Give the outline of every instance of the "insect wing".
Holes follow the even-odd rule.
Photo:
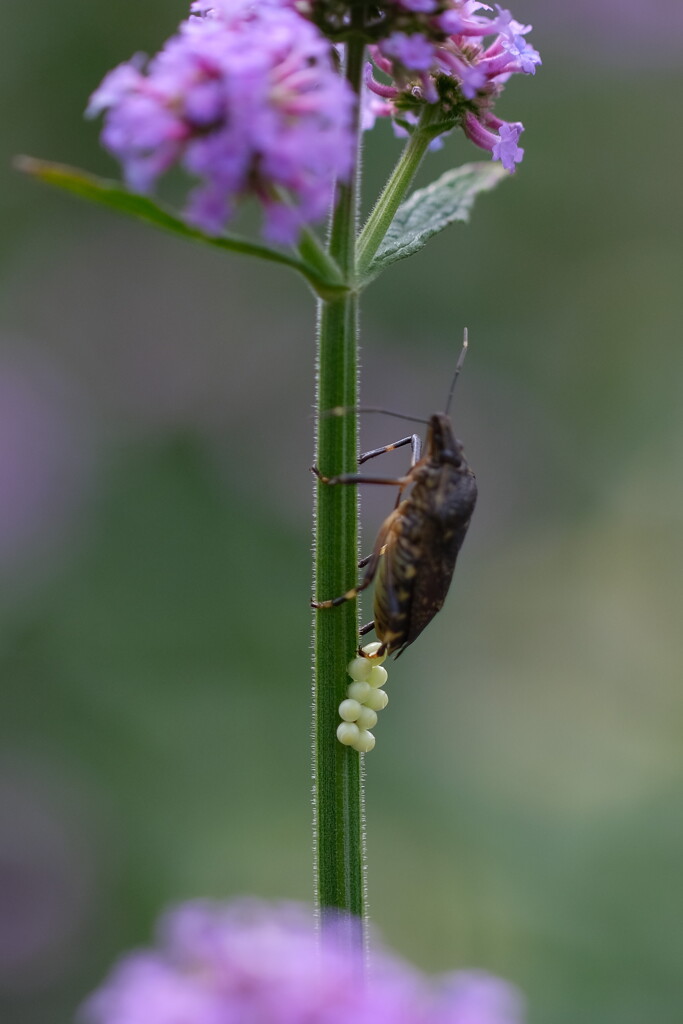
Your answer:
[[[456,524],[450,524],[445,528],[436,520],[427,521],[423,527],[421,550],[417,573],[415,577],[412,598],[409,630],[405,642],[405,646],[411,644],[420,634],[443,606],[451,584],[458,555],[469,526],[469,520]]]

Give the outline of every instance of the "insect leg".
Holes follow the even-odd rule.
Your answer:
[[[336,598],[323,601],[311,601],[311,607],[318,609],[325,609],[335,607],[355,598],[361,592],[369,586],[374,576],[374,570],[372,576],[368,577],[367,574],[358,585],[345,593]]]
[[[412,451],[411,466],[417,462],[420,456],[421,446],[421,441],[418,435],[414,434],[387,445],[362,454],[358,460],[360,465],[372,458],[397,449],[410,443]]]
[[[357,586],[336,598],[319,602],[311,600],[311,606],[318,609],[334,607],[354,598],[371,584],[376,574],[380,559],[383,553],[387,534],[393,520],[393,512],[382,526],[379,532],[372,555],[366,561],[367,568],[362,580]]]
[[[406,445],[411,444],[411,470],[415,466],[420,459],[422,447],[422,443],[419,435],[414,434],[403,438],[391,444],[372,450],[361,455],[358,460],[360,465],[372,458]],[[395,508],[399,504],[405,483],[400,483]],[[359,567],[364,563],[360,562]],[[404,479],[408,481],[408,476]]]
[[[373,557],[373,553],[361,559],[358,563],[358,568],[362,568],[366,566],[370,562]],[[383,546],[379,553],[380,555],[384,554],[385,550],[385,546]]]
[[[344,474],[334,477],[327,477],[322,474],[315,464],[311,469],[321,482],[328,485],[369,483],[396,486],[403,488],[407,486],[410,481],[408,476],[397,478],[371,477],[362,476],[355,474]]]
[[[371,632],[375,625],[374,620],[362,626],[359,631],[359,636],[364,636],[368,633]]]

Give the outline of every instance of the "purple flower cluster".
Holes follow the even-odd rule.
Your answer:
[[[335,69],[330,44],[315,26],[282,0],[195,0],[190,17],[145,68],[141,55],[111,71],[91,98],[87,113],[92,117],[105,110],[102,144],[122,162],[127,183],[135,191],[150,192],[162,174],[178,163],[200,182],[190,195],[185,214],[189,222],[214,235],[220,232],[232,217],[239,200],[248,194],[256,197],[264,209],[264,237],[283,245],[295,242],[302,227],[326,216],[334,180],[346,180],[352,171],[353,141],[350,124],[354,99],[351,90]]]
[[[332,930],[318,937],[311,921],[301,908],[290,905],[271,907],[257,903],[247,902],[228,905],[190,902],[162,918],[157,948],[133,953],[119,963],[103,986],[90,997],[81,1011],[84,1024],[350,1024],[522,1024],[522,1003],[516,989],[499,979],[480,972],[460,972],[431,984],[415,970],[386,955],[377,958],[366,981],[362,980],[361,957],[343,945]]]
[[[532,28],[515,21],[510,12],[497,5],[495,17],[484,17],[479,11],[492,11],[491,7],[476,0],[394,0],[387,20],[388,34],[370,49],[375,68],[393,80],[387,84],[375,79],[373,65],[368,65],[366,82],[374,96],[370,105],[371,114],[397,117],[412,122],[422,104],[439,104],[445,120],[461,126],[469,139],[492,154],[510,172],[522,158],[524,151],[517,144],[524,126],[519,122],[504,122],[493,113],[493,106],[509,77],[515,73],[533,74],[541,61],[539,54],[524,38]]]

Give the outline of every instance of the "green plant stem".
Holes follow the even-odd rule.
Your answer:
[[[356,274],[361,282],[373,260],[398,209],[409,189],[431,141],[449,126],[444,124],[438,105],[427,105],[424,109],[393,171],[377,201],[358,239]]]
[[[357,601],[349,601],[333,609],[315,611],[314,674],[314,831],[317,902],[323,917],[342,911],[355,917],[348,919],[349,937],[357,943],[365,909],[363,799],[360,754],[337,741],[338,709],[349,682],[345,669],[358,644]],[[357,295],[351,290],[346,296],[319,302],[317,370],[317,419],[316,462],[325,476],[355,471],[357,455],[357,418],[354,411],[338,416],[324,414],[337,406],[352,410],[357,403]],[[323,600],[343,594],[354,586],[357,578],[358,524],[356,487],[316,484],[315,559],[316,599]],[[329,251],[347,282],[354,281],[358,196],[358,174],[355,180],[338,188],[337,201],[330,232]],[[347,45],[347,78],[358,93],[362,76],[364,44],[355,39]]]

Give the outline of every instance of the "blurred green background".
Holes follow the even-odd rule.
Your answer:
[[[369,879],[373,920],[389,944],[431,972],[480,965],[516,981],[530,999],[530,1024],[679,1024],[683,1017],[683,763],[682,628],[683,481],[681,476],[683,287],[680,102],[683,13],[675,2],[520,2],[513,13],[530,22],[545,63],[535,78],[512,82],[500,112],[526,124],[526,158],[516,177],[480,201],[470,226],[451,228],[416,258],[394,267],[368,294],[363,313],[363,400],[423,415],[440,408],[465,323],[473,345],[457,397],[455,423],[479,479],[480,500],[446,609],[390,672],[391,704],[377,728],[378,747],[368,759]],[[121,950],[148,941],[155,916],[168,903],[196,896],[310,899],[311,868],[309,752],[309,573],[314,313],[304,286],[283,271],[205,251],[42,188],[9,170],[11,155],[26,152],[114,174],[81,110],[106,70],[139,49],[154,52],[187,10],[180,0],[121,0],[116,4],[34,2],[4,8],[0,60],[2,118],[0,296],[0,668],[2,687],[0,778],[0,1019],[6,1024],[65,1023]],[[399,151],[386,125],[367,144],[369,200]],[[421,180],[481,154],[454,137],[428,163]],[[382,493],[363,501],[366,545],[389,506]],[[397,425],[373,417],[363,427],[366,447],[394,439]]]

